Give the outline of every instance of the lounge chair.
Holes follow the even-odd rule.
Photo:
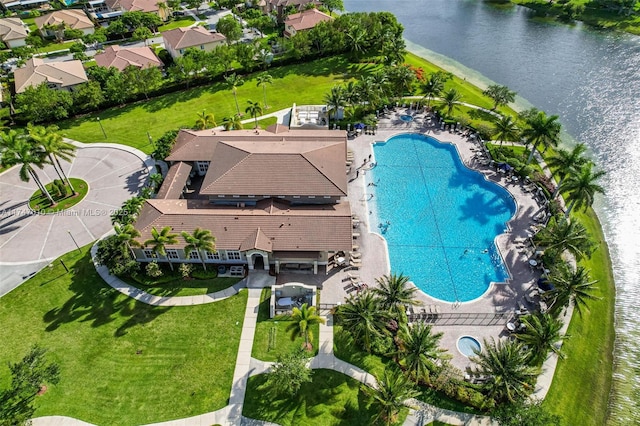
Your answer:
[[[361,253],[357,253],[353,252],[351,253],[350,254],[350,258],[353,259],[361,259]]]

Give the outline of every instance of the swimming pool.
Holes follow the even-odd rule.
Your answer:
[[[481,346],[479,342],[474,338],[470,336],[463,336],[458,339],[457,343],[457,347],[460,353],[467,357],[471,357],[476,355],[474,351],[481,351]]]
[[[494,243],[495,236],[503,232],[516,209],[514,200],[506,190],[491,182],[486,181],[480,173],[468,169],[461,162],[455,147],[420,134],[402,134],[391,138],[387,141],[374,144],[376,167],[366,174],[369,196],[370,226],[387,240],[392,273],[406,274],[424,292],[435,298],[451,302],[465,302],[480,297],[492,282],[502,282],[509,276]]]

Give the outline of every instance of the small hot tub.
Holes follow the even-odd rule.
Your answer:
[[[411,122],[415,119],[410,115],[401,115],[400,118],[402,121],[407,122]]]
[[[464,356],[469,357],[475,356],[474,350],[481,351],[481,344],[474,338],[470,336],[463,336],[458,339],[457,345],[458,351],[464,355]]]

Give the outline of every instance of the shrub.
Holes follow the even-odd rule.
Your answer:
[[[204,271],[204,270],[200,268],[197,268],[193,270],[192,274],[191,274],[193,278],[205,280],[203,279],[209,279],[216,278],[218,274],[215,268]]]
[[[179,270],[183,278],[188,278],[190,277],[193,270],[193,265],[189,263],[183,263],[179,265]]]
[[[149,277],[155,278],[159,277],[163,275],[163,273],[160,267],[156,261],[153,261],[148,264],[147,265],[145,269],[146,273]]]
[[[152,154],[152,157],[157,160],[164,160],[168,156],[172,149],[176,139],[179,130],[172,130],[167,132],[156,141],[156,147]]]

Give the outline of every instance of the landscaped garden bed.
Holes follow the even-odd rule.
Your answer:
[[[50,201],[41,190],[37,190],[29,199],[29,207],[33,210],[39,213],[52,213],[68,209],[82,201],[88,192],[89,188],[88,184],[84,180],[76,178],[70,178],[71,183],[76,193],[73,192],[68,184],[64,184],[63,181],[57,180],[44,186],[54,200],[55,204],[51,205]]]

